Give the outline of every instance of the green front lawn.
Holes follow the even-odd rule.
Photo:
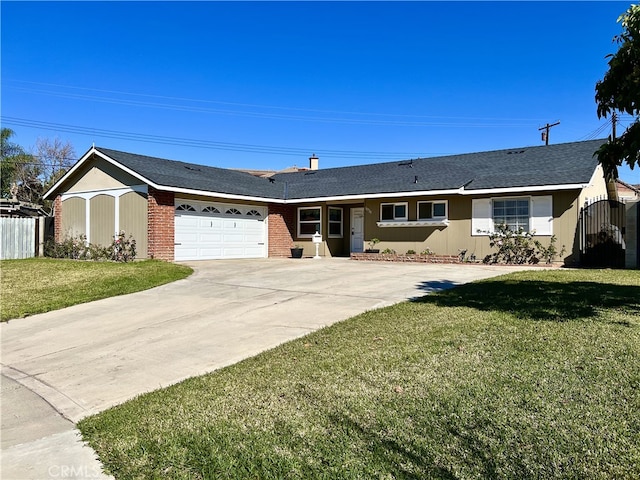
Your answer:
[[[357,316],[224,369],[143,396],[80,422],[79,427],[106,467],[118,479],[149,478],[217,479],[398,478],[510,478],[517,479],[566,478],[609,479],[640,478],[640,271],[541,270],[506,275]]]
[[[193,273],[190,267],[152,260],[126,263],[80,261],[43,258],[33,258],[21,260],[4,260],[0,262],[0,277],[1,297],[0,320],[3,321],[58,309],[77,304],[114,296],[136,292],[184,278]]]

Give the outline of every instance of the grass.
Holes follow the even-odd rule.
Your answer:
[[[160,478],[177,479],[268,479],[345,478],[412,479],[491,478],[535,479],[544,478],[617,479],[640,478],[640,271],[542,270],[505,275],[357,316],[224,369],[141,397],[82,421],[78,426],[110,473],[118,479]]]
[[[54,310],[77,304],[140,291],[187,277],[193,272],[189,267],[153,260],[125,263],[77,261],[42,258],[19,260],[5,260],[0,262],[0,273],[1,299],[0,320],[5,321]]]

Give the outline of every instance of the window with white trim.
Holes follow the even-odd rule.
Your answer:
[[[257,210],[253,209],[249,211],[248,211],[246,215],[249,216],[261,217],[262,215]]]
[[[408,220],[408,202],[402,202],[400,203],[381,203],[380,217],[381,221],[404,221]]]
[[[218,214],[221,212],[215,207],[211,206],[205,206],[202,210],[203,213],[207,213]]]
[[[493,199],[492,206],[492,217],[494,226],[504,224],[510,230],[516,232],[520,230],[527,232],[530,230],[530,211],[529,198],[506,198],[504,199]]]
[[[343,209],[336,207],[328,207],[328,236],[331,238],[343,238]]]
[[[422,202],[417,202],[417,216],[418,220],[443,220],[447,219],[447,201],[426,201]]]
[[[322,210],[319,206],[317,207],[299,207],[297,213],[297,236],[303,238],[310,238],[317,232],[322,234],[321,228]]]
[[[506,224],[511,230],[516,231],[520,228],[527,231],[535,231],[535,235],[553,235],[553,195],[542,195],[527,197],[501,197],[472,199],[472,235],[487,235],[495,231],[495,226],[501,223]]]
[[[238,209],[234,208],[230,208],[226,210],[225,214],[234,215],[241,215],[241,213]]]

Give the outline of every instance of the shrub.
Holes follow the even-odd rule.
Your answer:
[[[484,263],[527,264],[536,264],[543,260],[548,264],[552,263],[556,256],[561,255],[566,251],[564,245],[559,253],[555,244],[557,240],[554,234],[551,238],[549,246],[545,247],[539,240],[534,239],[535,231],[530,232],[524,231],[521,227],[516,231],[511,230],[504,224],[496,225],[496,231],[490,234],[490,247],[497,248],[497,252],[486,256],[483,261]]]
[[[58,243],[51,239],[50,239],[45,242],[44,251],[45,256],[55,258],[64,258],[80,260],[85,260],[89,258],[89,246],[86,241],[86,235],[83,234],[75,237],[66,237],[63,241]]]
[[[412,255],[416,254],[415,250],[411,249],[410,249],[405,253],[408,255]]]
[[[114,236],[112,243],[108,246],[87,243],[86,235],[82,234],[74,237],[69,236],[59,243],[49,239],[45,244],[44,254],[48,257],[81,260],[107,261],[124,262],[133,261],[136,256],[136,242],[130,234],[127,239],[125,232],[121,232]]]
[[[435,255],[435,252],[431,251],[428,247],[419,253],[422,255]]]
[[[380,253],[385,254],[396,254],[396,251],[392,249],[388,248],[386,248]]]

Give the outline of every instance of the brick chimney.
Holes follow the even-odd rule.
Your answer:
[[[319,166],[319,159],[314,153],[309,159],[309,169],[312,170],[318,170]]]

